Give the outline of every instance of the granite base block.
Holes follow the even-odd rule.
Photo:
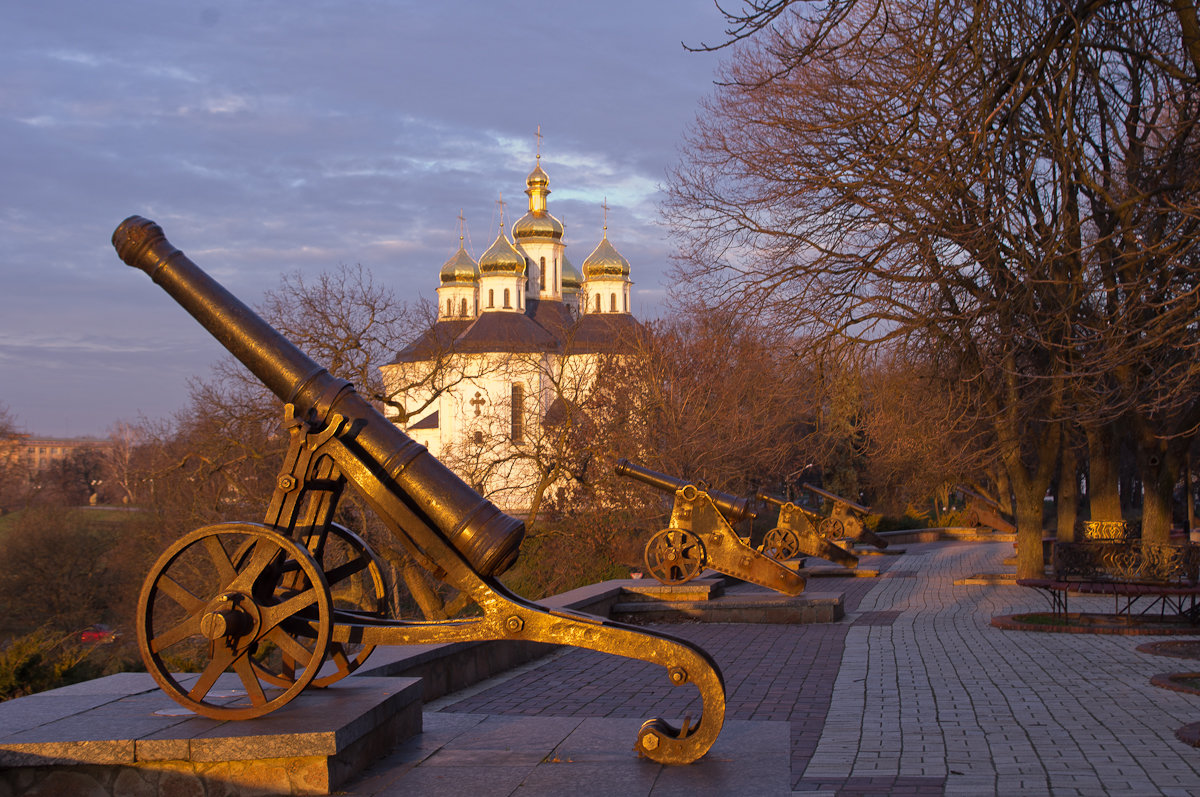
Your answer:
[[[0,794],[105,796],[185,794],[201,797],[241,797],[245,795],[326,794],[354,777],[372,762],[421,730],[420,684],[416,679],[353,677],[324,690],[308,689],[282,710],[253,720],[217,721],[191,714],[179,715],[179,707],[145,674],[121,674],[0,704]],[[217,688],[237,688],[237,680],[225,675]]]

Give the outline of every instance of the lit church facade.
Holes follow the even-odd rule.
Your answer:
[[[437,323],[380,369],[389,395],[408,412],[392,419],[413,438],[508,512],[521,513],[560,478],[554,475],[556,429],[592,388],[600,358],[627,353],[642,329],[630,312],[630,264],[604,235],[577,271],[567,256],[562,223],[548,211],[549,178],[539,163],[527,178],[528,211],[511,227],[511,240],[502,225],[494,241],[477,261],[465,250],[461,236],[458,251],[440,268]]]

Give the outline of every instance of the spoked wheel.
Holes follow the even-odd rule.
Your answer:
[[[644,562],[648,571],[661,583],[670,585],[681,584],[690,580],[701,572],[706,559],[704,546],[699,537],[690,531],[670,528],[657,532],[646,545],[644,553]]]
[[[330,592],[321,569],[305,548],[266,525],[230,522],[199,529],[178,540],[154,564],[144,584],[138,604],[137,637],[146,666],[161,688],[182,706],[214,719],[245,719],[264,715],[289,702],[314,679],[324,660],[332,631],[333,607]],[[296,662],[296,677],[282,689],[265,689],[252,659],[275,647],[282,650]],[[227,672],[236,676],[236,681],[217,683],[220,676]],[[180,670],[198,672],[197,677],[177,674]],[[299,644],[296,637],[307,636],[308,645]]]
[[[783,561],[794,558],[799,552],[800,545],[799,537],[793,529],[780,527],[776,527],[767,532],[759,551],[778,561]]]
[[[380,619],[388,617],[388,590],[381,561],[367,543],[360,536],[340,525],[331,524],[323,540],[314,534],[307,542],[307,548],[321,567],[332,596],[334,611],[352,616]],[[252,658],[252,664],[259,677],[276,686],[287,687],[295,682],[297,672],[312,654],[316,640],[312,625],[282,626],[281,631],[292,637],[292,641],[309,652],[303,660],[298,660],[294,653],[295,649],[275,646]],[[326,687],[351,674],[363,664],[375,646],[348,642],[331,641],[328,646],[327,658],[335,666],[311,681],[314,687]],[[291,589],[289,582],[301,575],[294,569],[282,579],[279,589]]]
[[[844,525],[841,520],[831,517],[821,520],[818,529],[822,537],[832,540],[844,538],[845,534]]]

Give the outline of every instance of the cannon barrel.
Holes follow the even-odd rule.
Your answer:
[[[635,464],[625,459],[620,459],[615,466],[615,474],[622,476],[627,476],[667,493],[673,493],[688,486],[696,486],[690,482],[660,473]],[[704,490],[712,500],[714,504],[730,523],[736,523],[747,518],[754,518],[755,514],[747,498],[734,496],[713,490]]]
[[[481,576],[498,575],[516,561],[525,524],[501,512],[358,395],[348,381],[332,376],[169,243],[158,224],[134,215],[123,222],[113,234],[112,242],[123,262],[146,272],[281,400],[294,406],[296,418],[322,425],[337,414],[348,422],[338,438],[372,476],[373,484],[353,483],[374,505],[387,507],[380,490],[397,497],[411,512],[446,539]]]
[[[853,510],[865,515],[870,513],[871,509],[851,501],[833,493],[808,483],[802,483],[800,487],[818,496],[827,499],[836,504],[841,504]]]
[[[786,500],[773,495],[764,491],[758,491],[755,497],[759,500],[776,505],[781,507],[792,502]]]

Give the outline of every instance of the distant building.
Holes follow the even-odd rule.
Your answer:
[[[33,474],[67,458],[76,452],[85,450],[106,451],[112,448],[112,441],[93,438],[40,438],[25,434],[15,434],[0,439],[0,458],[28,473]]]
[[[540,165],[541,158],[526,180],[529,211],[512,226],[512,240],[505,234],[503,222],[493,244],[475,261],[460,241],[458,251],[440,268],[437,323],[381,370],[388,393],[410,413],[408,418],[392,415],[397,425],[509,512],[525,508],[537,477],[531,450],[546,424],[553,424],[587,386],[601,355],[626,353],[642,327],[630,314],[630,264],[607,238],[607,223],[599,243],[582,262],[582,274],[567,258],[563,224],[548,211],[549,177]]]

